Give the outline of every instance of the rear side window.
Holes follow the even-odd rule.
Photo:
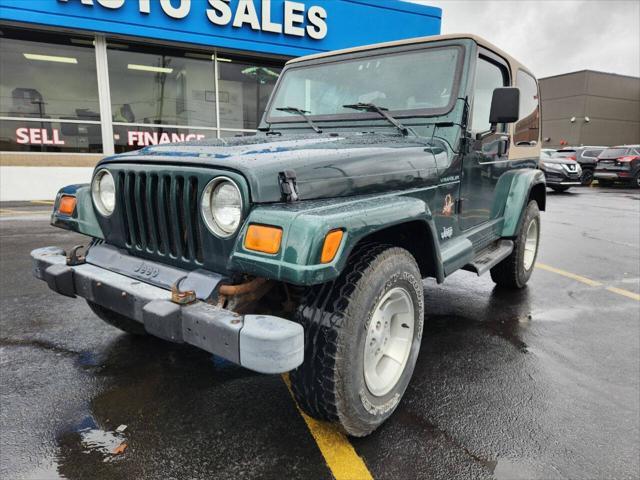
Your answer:
[[[537,144],[539,133],[539,100],[537,84],[536,80],[530,75],[522,70],[518,70],[517,75],[517,82],[516,86],[520,89],[520,107],[519,105],[520,118],[515,126],[514,143],[519,146],[532,146]]]
[[[554,154],[553,153],[553,158],[565,158],[576,159],[576,154],[574,150],[569,151],[563,150],[565,151],[559,151]]]
[[[609,149],[605,149],[599,156],[599,158],[616,158],[628,155],[630,149],[626,148],[611,148]]]
[[[585,150],[582,154],[583,157],[587,157],[594,158],[598,156],[603,150],[602,149],[598,149],[596,150]]]

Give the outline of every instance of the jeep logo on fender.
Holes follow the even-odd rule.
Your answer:
[[[149,265],[144,262],[143,262],[138,265],[138,266],[134,271],[134,272],[147,277],[151,278],[155,278],[159,273],[159,269],[150,265]]]

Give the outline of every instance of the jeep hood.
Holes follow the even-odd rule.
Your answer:
[[[111,163],[170,164],[177,166],[207,166],[239,172],[245,177],[249,185],[252,201],[256,203],[277,202],[283,200],[278,177],[280,171],[292,170],[296,173],[299,198],[305,200],[363,194],[417,187],[435,183],[437,179],[436,156],[441,167],[447,165],[447,152],[440,148],[434,148],[425,139],[377,133],[269,136],[261,134],[255,136],[177,144],[171,144],[148,147],[138,151],[105,158],[98,166]]]

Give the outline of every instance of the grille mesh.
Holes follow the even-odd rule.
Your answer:
[[[202,264],[203,256],[198,215],[198,179],[194,176],[173,175],[132,171],[118,173],[117,187],[120,204],[124,207],[120,209],[125,230],[127,247],[162,256],[169,256],[183,260]]]

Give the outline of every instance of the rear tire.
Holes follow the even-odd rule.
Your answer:
[[[504,260],[490,270],[491,278],[499,287],[515,289],[519,289],[524,287],[530,278],[534,268],[537,257],[540,233],[540,215],[538,206],[536,200],[531,200],[528,205],[522,216],[517,238],[516,238],[513,252]]]
[[[92,311],[101,319],[110,325],[123,331],[130,334],[143,336],[141,335],[148,335],[143,324],[121,314],[88,300],[86,301]]]
[[[359,436],[368,435],[383,423],[393,412],[399,403],[411,378],[419,351],[423,327],[424,307],[422,278],[414,258],[404,249],[378,245],[366,245],[353,254],[344,272],[334,281],[309,288],[297,312],[297,321],[305,327],[305,362],[290,374],[292,390],[298,404],[306,413],[316,418],[337,423],[348,435]]]

